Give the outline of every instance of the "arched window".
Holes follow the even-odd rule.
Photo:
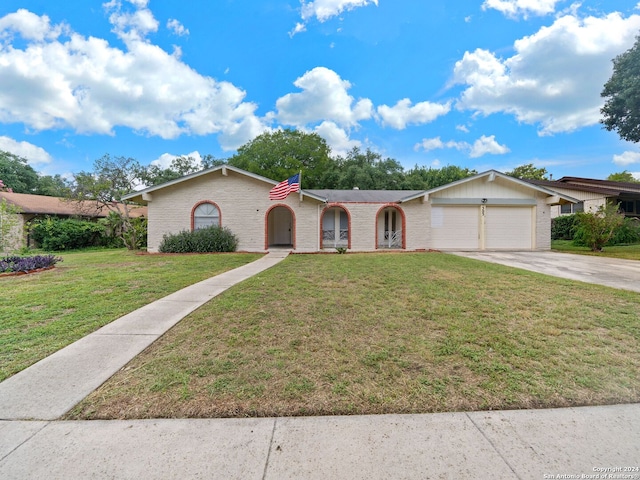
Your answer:
[[[215,204],[208,202],[203,202],[197,206],[193,211],[193,230],[208,227],[213,225],[220,226],[220,212],[218,208]]]

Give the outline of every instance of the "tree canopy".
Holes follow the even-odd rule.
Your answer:
[[[330,149],[324,139],[315,133],[306,133],[295,130],[287,129],[264,133],[239,148],[236,154],[228,160],[229,165],[279,181],[283,180],[298,172],[303,171],[302,188],[323,188],[322,180],[331,165]]]
[[[607,178],[607,180],[612,181],[624,182],[633,183],[640,183],[640,180],[636,179],[631,173],[626,170],[625,171],[610,174]]]
[[[79,202],[86,201],[94,201],[96,205],[109,212],[111,222],[117,231],[118,235],[129,249],[136,249],[140,245],[142,232],[136,225],[136,221],[130,215],[132,206],[123,201],[123,197],[134,190],[142,181],[140,176],[143,168],[136,159],[125,157],[111,157],[107,154],[94,162],[94,171],[82,171],[74,175],[75,181],[70,195],[71,199]]]
[[[40,175],[28,164],[28,160],[17,155],[8,152],[0,151],[0,178],[3,182],[6,188],[10,188],[15,193],[21,193],[63,197],[67,195],[69,191],[69,183],[59,175],[50,176],[48,175],[44,176]]]
[[[28,164],[26,159],[8,152],[0,151],[0,179],[2,179],[6,187],[12,189],[14,193],[26,193],[30,194],[35,193],[39,180],[37,172]]]
[[[169,166],[164,168],[158,165],[150,165],[146,167],[140,167],[139,176],[142,182],[147,186],[152,186],[161,184],[201,170],[224,164],[226,160],[217,159],[211,155],[204,155],[199,163],[195,158],[187,156],[180,156],[173,159]]]
[[[606,99],[605,104],[601,111],[604,117],[601,122],[607,130],[617,132],[621,139],[637,143],[640,139],[640,36],[638,36],[633,47],[620,55],[613,59],[613,73],[611,77],[605,84],[601,96]]]
[[[403,184],[403,189],[420,190],[428,190],[434,188],[475,175],[479,172],[472,170],[456,166],[446,166],[439,169],[435,168],[418,167],[417,164],[414,168],[405,173],[405,178]]]
[[[539,168],[536,167],[531,163],[522,165],[515,168],[511,171],[505,172],[506,175],[513,177],[522,179],[539,180],[548,180],[548,173],[545,167]]]

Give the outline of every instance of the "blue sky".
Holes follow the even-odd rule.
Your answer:
[[[22,155],[42,174],[66,174],[91,169],[94,160],[104,155],[135,157],[143,164],[166,164],[177,155],[230,157],[235,149],[265,131],[291,127],[322,135],[338,156],[356,146],[399,160],[405,167],[458,165],[482,171],[493,168],[504,172],[527,162],[546,168],[556,179],[566,175],[602,178],[626,169],[640,177],[640,149],[600,126],[601,89],[612,72],[611,59],[630,48],[640,32],[640,3],[636,0],[392,0],[218,0],[210,2],[176,2],[172,0],[125,0],[97,1],[3,0],[0,6],[0,149]]]

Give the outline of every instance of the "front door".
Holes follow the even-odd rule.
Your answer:
[[[290,210],[284,207],[276,207],[269,212],[268,224],[269,232],[268,231],[269,246],[293,246],[293,218]]]

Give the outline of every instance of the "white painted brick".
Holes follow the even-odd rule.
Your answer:
[[[299,194],[291,194],[284,201],[270,201],[267,195],[272,185],[227,169],[228,176],[223,176],[220,169],[152,192],[152,200],[148,204],[149,225],[148,244],[149,251],[157,251],[164,234],[173,233],[191,229],[191,212],[195,205],[203,201],[213,201],[220,209],[222,226],[229,228],[239,239],[238,250],[251,251],[264,251],[267,222],[267,212],[275,205],[287,205],[295,214],[295,251],[312,252],[320,250],[321,231],[320,220],[325,204],[307,197],[301,203]],[[385,205],[381,203],[343,203],[342,207],[349,211],[351,222],[351,251],[376,251],[377,216]],[[418,199],[395,206],[404,213],[406,221],[404,228],[407,250],[428,249],[431,205]],[[550,249],[550,207],[544,203],[544,195],[538,195],[536,226],[536,249]],[[463,193],[471,195],[479,193],[472,189]],[[494,196],[499,192],[498,187],[492,186]],[[505,185],[501,185],[499,189],[505,189]]]

